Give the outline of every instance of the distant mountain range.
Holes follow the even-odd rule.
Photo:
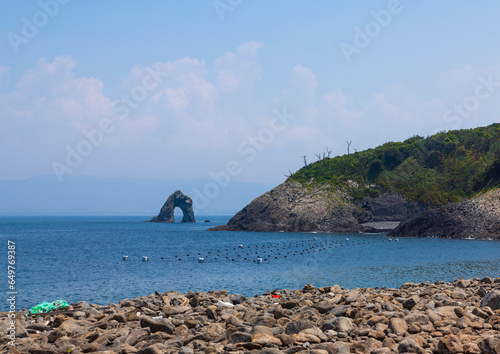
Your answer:
[[[230,182],[226,185],[207,179],[180,180],[170,179],[148,179],[119,177],[113,178],[89,176],[66,176],[64,182],[59,182],[55,176],[47,175],[42,175],[23,180],[0,180],[0,215],[101,215],[140,214],[153,216],[157,214],[165,201],[175,190],[180,190],[192,198],[195,213],[199,215],[214,215],[233,214],[261,194],[272,188],[273,184],[257,183]]]

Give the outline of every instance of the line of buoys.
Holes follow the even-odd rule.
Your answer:
[[[331,249],[335,250],[339,247],[346,247],[360,245],[368,245],[374,242],[373,240],[351,240],[346,237],[345,240],[331,239],[323,239],[319,240],[317,236],[310,240],[293,241],[269,244],[255,245],[255,249],[251,246],[244,247],[244,244],[239,244],[238,247],[226,248],[224,255],[224,250],[217,250],[207,251],[202,258],[202,252],[197,252],[198,256],[190,256],[196,253],[187,253],[186,257],[196,260],[200,263],[204,263],[206,259],[211,259],[211,253],[215,254],[214,260],[225,257],[227,261],[235,262],[242,259],[247,260],[252,260],[251,255],[254,251],[256,258],[252,261],[260,264],[269,260],[274,260],[282,257],[286,259],[296,256],[302,256],[313,253],[327,251]],[[148,256],[143,256],[141,261],[145,262],[149,261]],[[177,261],[182,261],[178,253],[174,256]],[[130,257],[123,255],[123,261],[128,261]],[[238,249],[248,248],[240,254]],[[168,259],[168,257],[161,257],[161,259]],[[390,237],[388,241],[394,241]],[[394,239],[396,242],[400,239]]]

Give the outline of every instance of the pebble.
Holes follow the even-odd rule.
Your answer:
[[[164,293],[159,292],[134,299],[126,299],[107,307],[81,302],[73,304],[70,311],[27,317],[25,309],[16,313],[16,352],[23,353],[95,352],[108,353],[253,353],[294,353],[307,351],[311,353],[372,353],[379,354],[399,352],[424,353],[489,353],[500,354],[500,278],[485,277],[444,282],[406,283],[397,289],[377,288],[344,289],[338,285],[317,288],[309,284],[300,290],[272,290],[261,296],[247,297],[240,294],[229,295],[225,290],[181,294],[171,291]],[[9,312],[0,313],[0,352],[12,351],[7,335],[10,324]]]

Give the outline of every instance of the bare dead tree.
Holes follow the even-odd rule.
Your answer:
[[[326,149],[327,157],[330,157],[332,151],[327,149],[329,148],[327,146]]]
[[[326,155],[325,151],[324,153],[323,151],[322,159],[325,159]]]
[[[289,170],[288,169],[288,174],[285,173],[284,176],[288,178],[292,176],[290,175],[293,175],[293,173]]]
[[[355,152],[356,154],[358,151],[358,149],[354,148],[353,149]]]
[[[352,142],[352,140],[350,141],[346,141],[347,145],[348,153],[349,156],[350,150],[350,146]]]
[[[305,155],[303,155],[303,159],[304,165],[306,168],[308,166],[307,161],[306,157],[307,159],[307,156]]]
[[[321,154],[315,154],[315,155],[318,159],[318,161],[321,160]]]

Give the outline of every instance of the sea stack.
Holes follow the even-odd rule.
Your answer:
[[[174,210],[177,206],[182,210],[183,214],[182,222],[184,223],[195,222],[195,219],[192,205],[193,205],[192,199],[188,196],[184,194],[179,190],[178,190],[168,197],[168,198],[161,209],[159,214],[150,220],[148,222],[156,222],[173,223],[175,222],[174,215]]]

